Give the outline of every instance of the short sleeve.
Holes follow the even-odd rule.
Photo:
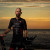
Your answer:
[[[12,19],[11,17],[8,27],[8,29],[11,29],[12,25],[13,25],[12,20]]]
[[[24,18],[23,25],[23,30],[27,30],[27,24],[25,19]]]

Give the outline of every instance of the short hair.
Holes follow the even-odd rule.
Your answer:
[[[17,8],[15,9],[20,9],[20,13],[22,11],[21,8]]]

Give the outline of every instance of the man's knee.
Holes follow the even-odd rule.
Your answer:
[[[13,50],[13,48],[10,48],[10,50]]]

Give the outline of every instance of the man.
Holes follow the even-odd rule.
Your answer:
[[[25,34],[24,37],[26,38],[28,36],[27,32],[28,34],[27,27],[26,20],[20,17],[22,13],[22,12],[21,8],[17,8],[15,12],[16,16],[15,18],[11,18],[9,24],[8,29],[0,36],[6,36],[6,35],[11,29],[12,26],[13,30],[13,36],[12,41],[10,46],[10,50],[15,50],[16,49],[16,45],[15,42],[16,44],[19,40],[21,43],[21,47],[22,45],[23,38],[22,40],[23,36],[23,30]],[[20,50],[22,50],[21,48]]]

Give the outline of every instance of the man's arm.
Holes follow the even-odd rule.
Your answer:
[[[11,29],[6,29],[4,33],[2,34],[7,34],[10,30]]]
[[[24,37],[28,37],[28,33],[27,26],[26,20],[24,18],[23,29],[24,33]]]
[[[28,37],[28,31],[26,30],[24,30],[24,37]]]
[[[2,34],[0,36],[4,36],[11,30],[12,24],[12,20],[11,18],[8,26],[8,29],[4,30],[6,31],[2,33],[4,34]]]
[[[6,29],[4,33],[3,31],[2,35],[1,33],[0,36],[6,36],[6,35],[10,30],[11,29]]]

